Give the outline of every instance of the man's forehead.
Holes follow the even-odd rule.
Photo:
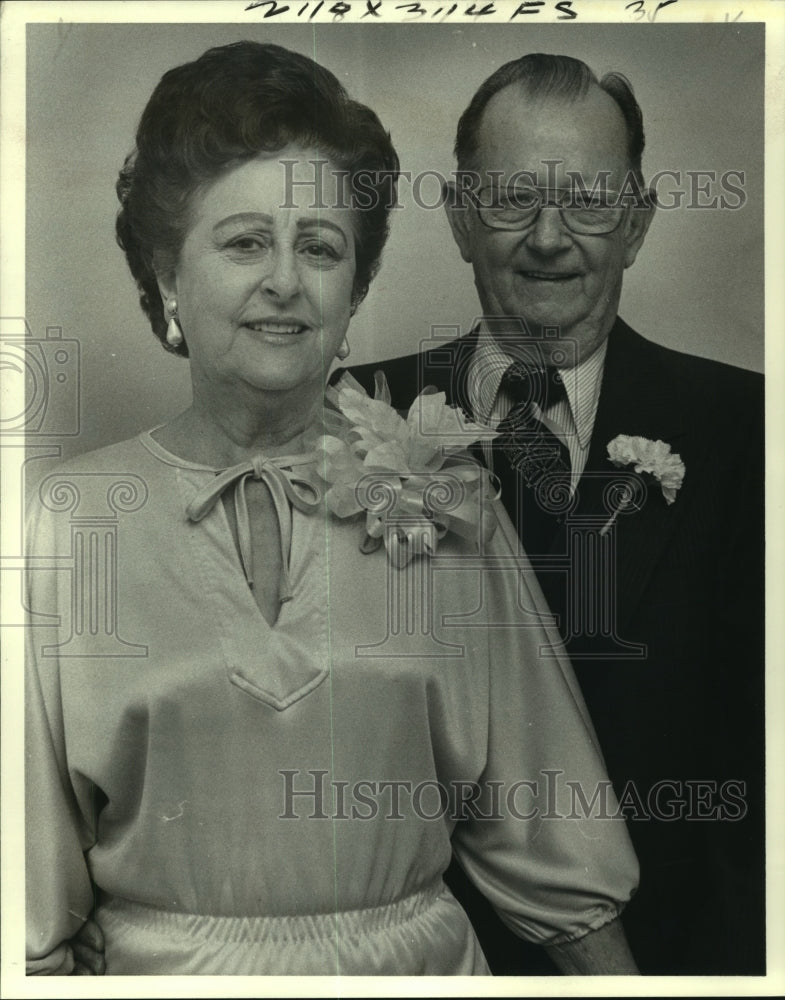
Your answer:
[[[576,170],[581,172],[626,169],[628,142],[624,117],[615,100],[598,86],[592,85],[586,93],[576,97],[558,94],[533,96],[519,84],[511,84],[500,91],[489,101],[483,113],[477,133],[478,142],[476,167],[482,170],[505,170],[522,169],[542,173],[544,160],[559,160],[560,170]]]

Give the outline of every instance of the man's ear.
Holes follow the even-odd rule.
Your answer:
[[[656,192],[651,188],[645,195],[641,204],[632,207],[626,224],[624,264],[625,268],[630,267],[635,261],[638,253],[644,241],[656,209]]]
[[[453,236],[464,261],[471,263],[472,259],[470,234],[471,230],[471,221],[469,217],[469,211],[468,198],[464,192],[459,192],[454,182],[445,182],[443,191],[444,197],[444,207]]]

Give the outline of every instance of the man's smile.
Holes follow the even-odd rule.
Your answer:
[[[518,275],[525,280],[530,281],[557,283],[562,283],[579,278],[581,276],[576,272],[568,272],[537,270],[518,270]]]

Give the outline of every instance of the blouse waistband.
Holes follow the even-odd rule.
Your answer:
[[[101,911],[98,920],[115,918],[131,925],[141,925],[148,929],[194,937],[216,939],[229,943],[238,943],[266,941],[300,941],[335,938],[336,933],[346,935],[382,932],[415,919],[433,906],[439,897],[450,892],[440,878],[419,891],[391,903],[369,908],[303,915],[229,916],[180,912],[140,903],[102,892],[97,905]]]

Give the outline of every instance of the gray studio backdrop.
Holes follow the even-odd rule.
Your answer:
[[[43,337],[47,326],[61,326],[64,337],[79,340],[81,408],[79,435],[62,439],[64,457],[120,440],[165,420],[189,402],[188,363],[166,355],[155,340],[137,303],[136,291],[114,237],[115,178],[132,141],[139,115],[155,84],[167,69],[197,57],[205,48],[244,38],[275,42],[312,56],[336,73],[353,96],[373,107],[392,134],[405,170],[449,173],[454,167],[451,151],[457,119],[481,81],[504,62],[529,51],[560,52],[582,58],[600,74],[614,68],[630,77],[644,112],[647,140],[644,171],[648,179],[655,171],[744,171],[746,203],[740,210],[683,209],[658,213],[639,259],[626,276],[620,314],[646,336],[669,346],[758,370],[763,370],[764,312],[763,181],[764,27],[756,24],[678,25],[266,25],[253,21],[237,25],[38,25],[28,27],[27,110],[26,309],[34,336]],[[461,261],[442,212],[416,206],[410,185],[404,185],[382,269],[350,328],[351,360],[358,363],[414,351],[436,325],[467,329],[479,311],[470,268]],[[435,201],[435,182],[422,185],[422,200]]]

